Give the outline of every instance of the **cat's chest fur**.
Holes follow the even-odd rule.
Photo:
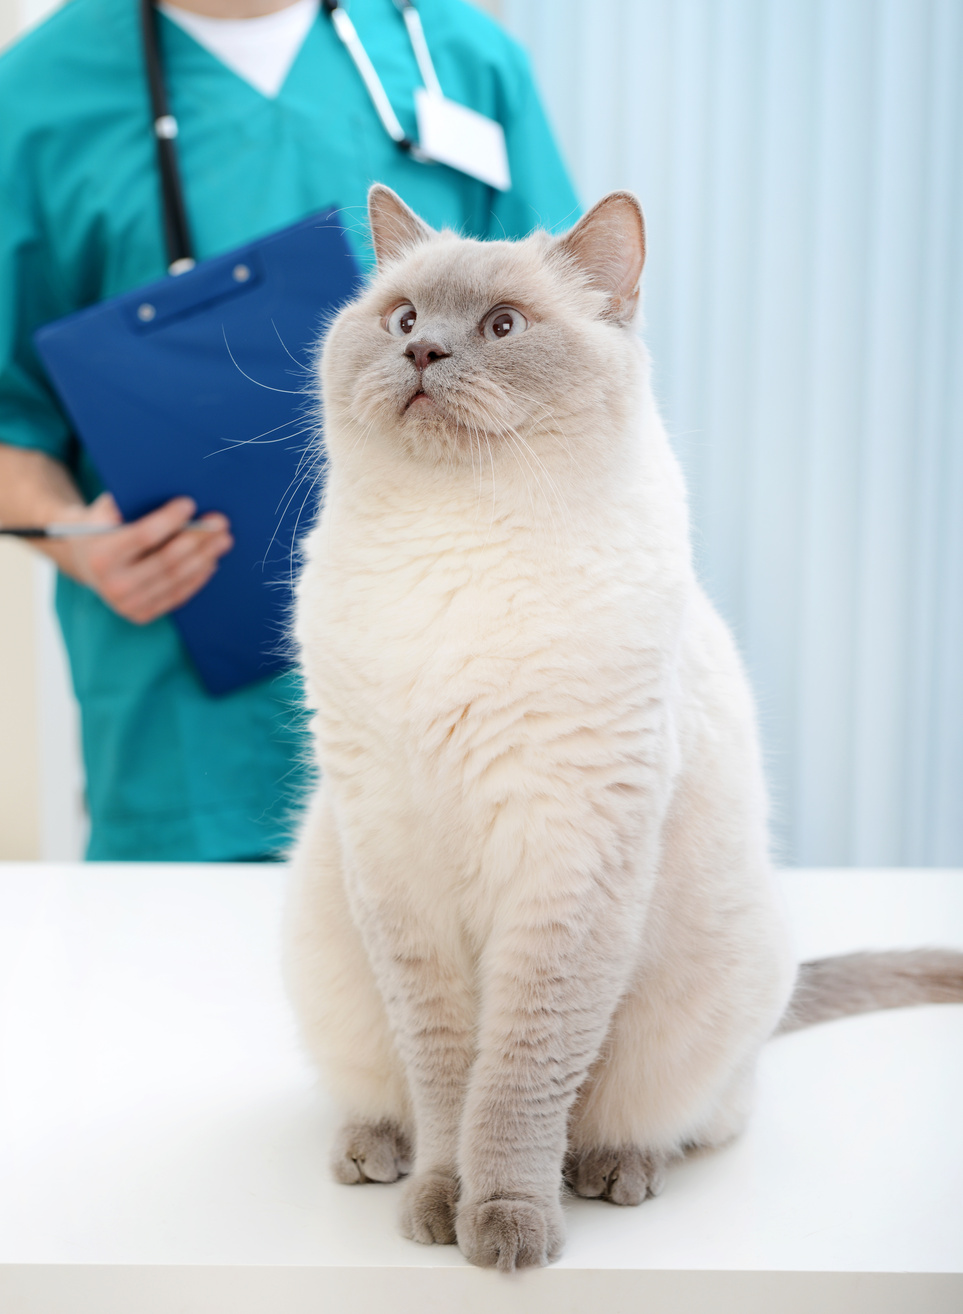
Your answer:
[[[584,807],[590,797],[605,795],[625,811],[626,828],[653,771],[667,784],[678,757],[679,700],[675,669],[682,619],[691,601],[684,514],[668,461],[661,470],[656,443],[651,461],[631,467],[617,489],[562,484],[564,470],[555,470],[553,497],[534,518],[528,493],[495,479],[495,496],[479,477],[393,488],[388,472],[382,480],[333,481],[325,512],[311,538],[300,588],[299,635],[306,662],[320,761],[341,802],[344,824],[362,830],[375,806],[383,828],[390,816],[415,844],[440,846],[437,865],[465,877],[484,842],[538,808],[538,799],[551,796],[553,811]]]
[[[664,518],[674,490],[653,471],[635,472],[616,500],[573,485],[562,492],[557,470],[553,498],[534,521],[524,492],[498,490],[498,470],[494,493],[480,481],[453,479],[446,488],[430,484],[414,497],[410,489],[346,489],[336,481],[308,548],[308,562],[300,586],[300,638],[320,716],[321,750],[330,770],[338,771],[336,736],[324,737],[327,717],[360,735],[381,734],[404,739],[407,750],[427,759],[469,739],[471,726],[486,740],[511,726],[521,742],[525,718],[558,716],[587,724],[614,714],[617,698],[652,689],[670,663],[690,585],[687,555],[680,531],[675,540],[646,513],[661,498]]]

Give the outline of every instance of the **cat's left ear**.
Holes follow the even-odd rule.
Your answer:
[[[372,185],[368,194],[368,212],[376,258],[379,266],[397,259],[413,246],[428,240],[434,235],[434,231],[412,211],[392,189],[380,183]]]
[[[628,191],[617,191],[604,197],[566,234],[557,241],[556,249],[568,256],[592,284],[608,295],[603,317],[625,325],[634,317],[639,297],[639,283],[645,259],[645,233],[643,213],[636,197]]]

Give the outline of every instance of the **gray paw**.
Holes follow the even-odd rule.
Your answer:
[[[618,1150],[603,1149],[571,1151],[565,1163],[565,1179],[576,1194],[591,1198],[602,1198],[619,1205],[636,1205],[660,1193],[664,1185],[669,1156],[662,1152],[646,1152],[633,1146]]]
[[[435,1171],[416,1176],[406,1185],[402,1202],[400,1224],[403,1235],[422,1244],[454,1244],[456,1240],[455,1231],[455,1213],[457,1206],[459,1186],[454,1176]]]
[[[410,1170],[412,1156],[410,1143],[404,1131],[393,1121],[384,1120],[378,1123],[349,1123],[342,1127],[335,1140],[330,1161],[333,1177],[342,1184],[373,1182],[390,1183]]]
[[[542,1266],[559,1257],[564,1243],[564,1229],[561,1211],[556,1203],[540,1203],[519,1199],[493,1199],[462,1208],[457,1217],[457,1241],[464,1255],[474,1264],[510,1272],[518,1268]]]

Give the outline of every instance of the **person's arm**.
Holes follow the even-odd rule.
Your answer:
[[[32,545],[55,561],[62,571],[94,590],[116,613],[137,624],[145,624],[183,604],[209,580],[222,556],[233,546],[226,517],[215,512],[203,518],[209,529],[184,529],[197,510],[191,498],[176,498],[150,514],[117,530],[122,518],[111,496],[107,492],[86,506],[65,465],[43,452],[0,443],[0,524],[10,526],[41,525],[76,522],[104,525],[110,532],[90,537],[56,540],[31,540]]]
[[[49,135],[30,131],[31,117],[18,112],[27,98],[34,107],[39,102],[13,52],[6,52],[0,82],[0,524],[12,527],[79,521],[112,527],[122,522],[114,501],[106,494],[87,506],[65,462],[72,446],[69,423],[55,401],[31,341],[34,330],[88,303],[94,279],[92,247],[83,258],[75,255],[67,263],[48,240],[58,218],[44,212],[47,190],[38,180],[46,176],[37,144]],[[205,584],[232,542],[224,516],[211,517],[212,530],[183,530],[196,510],[190,499],[178,498],[130,525],[92,538],[30,540],[66,573],[94,590],[112,609],[132,622],[144,624],[184,603]]]

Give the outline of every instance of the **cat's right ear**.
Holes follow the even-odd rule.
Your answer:
[[[625,325],[634,317],[639,297],[639,284],[645,258],[645,232],[643,214],[637,198],[629,191],[609,193],[586,213],[576,226],[557,240],[556,249],[564,253],[591,284],[608,294],[603,317]]]
[[[368,213],[376,258],[379,266],[397,260],[413,246],[430,239],[435,232],[415,214],[392,189],[382,184],[374,184],[368,192]]]

